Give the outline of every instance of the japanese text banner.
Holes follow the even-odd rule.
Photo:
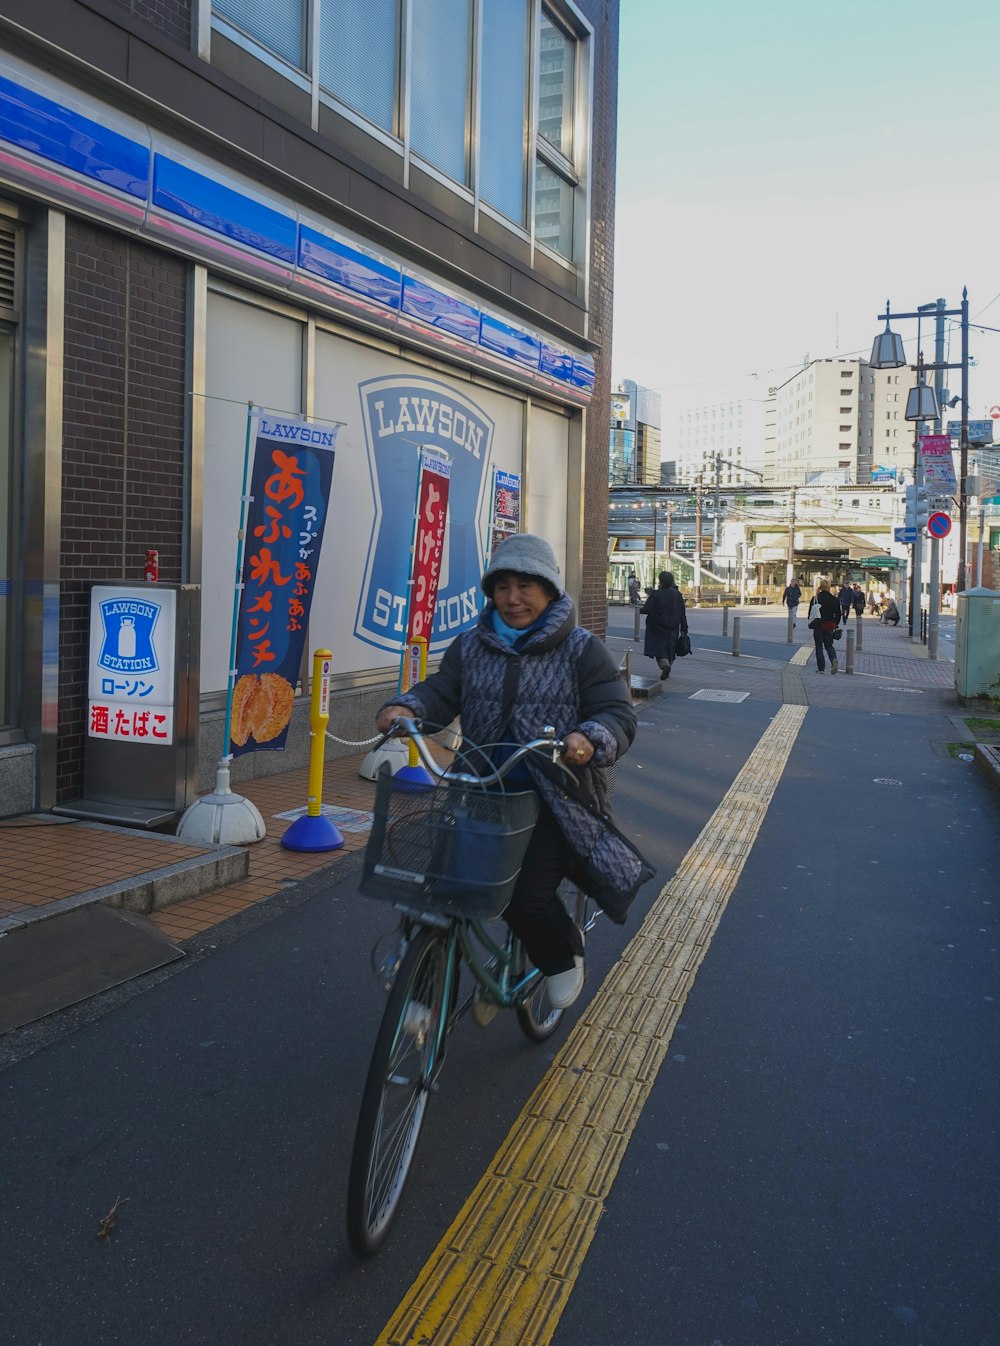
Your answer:
[[[426,452],[422,454],[417,499],[417,512],[412,569],[412,580],[407,627],[407,642],[422,636],[429,643],[440,579],[451,474],[451,462],[443,456]]]
[[[282,750],[285,745],[299,672],[330,496],[337,427],[320,427],[301,420],[254,413],[259,416],[246,521],[241,600],[238,616],[230,750],[233,757],[259,749]]]

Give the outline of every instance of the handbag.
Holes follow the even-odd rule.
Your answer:
[[[675,655],[678,657],[683,657],[691,654],[692,648],[690,638],[688,632],[683,632],[678,635],[675,647]]]
[[[838,627],[832,634],[834,640],[841,640],[843,633],[843,628]]]
[[[818,601],[814,599],[811,603],[808,612],[807,620],[809,629],[816,629],[821,620],[821,611]]]

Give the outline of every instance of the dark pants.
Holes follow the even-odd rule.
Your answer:
[[[834,642],[834,631],[824,631],[818,626],[813,630],[816,653],[817,666],[820,672],[825,669],[824,657],[824,649],[832,662],[837,662],[836,648]]]
[[[661,669],[671,667],[676,657],[676,645],[680,629],[679,626],[670,626],[662,629],[660,642],[662,653],[655,659]]]
[[[574,869],[574,856],[550,810],[542,803],[539,814],[510,903],[503,914],[508,925],[521,940],[532,963],[547,976],[572,969],[575,955],[584,952],[582,937],[557,894],[558,885],[564,878],[571,877]]]
[[[849,623],[851,615],[853,609],[850,607],[841,607],[841,616],[842,624],[846,627]]]

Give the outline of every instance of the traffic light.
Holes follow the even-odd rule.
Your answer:
[[[911,485],[906,487],[905,498],[905,526],[913,528],[922,529],[926,527],[930,511],[929,492],[926,486]]]

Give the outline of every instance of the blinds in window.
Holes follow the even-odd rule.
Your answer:
[[[412,21],[410,114],[412,148],[458,182],[467,182],[467,130],[470,80],[470,47],[471,21],[469,0],[422,0],[421,4],[414,7]]]
[[[12,224],[6,220],[0,219],[0,309],[15,309],[17,305],[16,274],[16,232]]]
[[[304,68],[304,0],[212,0],[213,12],[231,22],[238,28],[298,68]]]
[[[319,77],[321,88],[343,101],[379,126],[392,133],[396,133],[396,97],[399,45],[398,0],[366,0],[360,8],[353,0],[323,0],[320,17]]]
[[[482,198],[520,226],[525,224],[525,153],[527,122],[528,10],[526,0],[483,0],[482,76],[480,102],[479,191]]]

